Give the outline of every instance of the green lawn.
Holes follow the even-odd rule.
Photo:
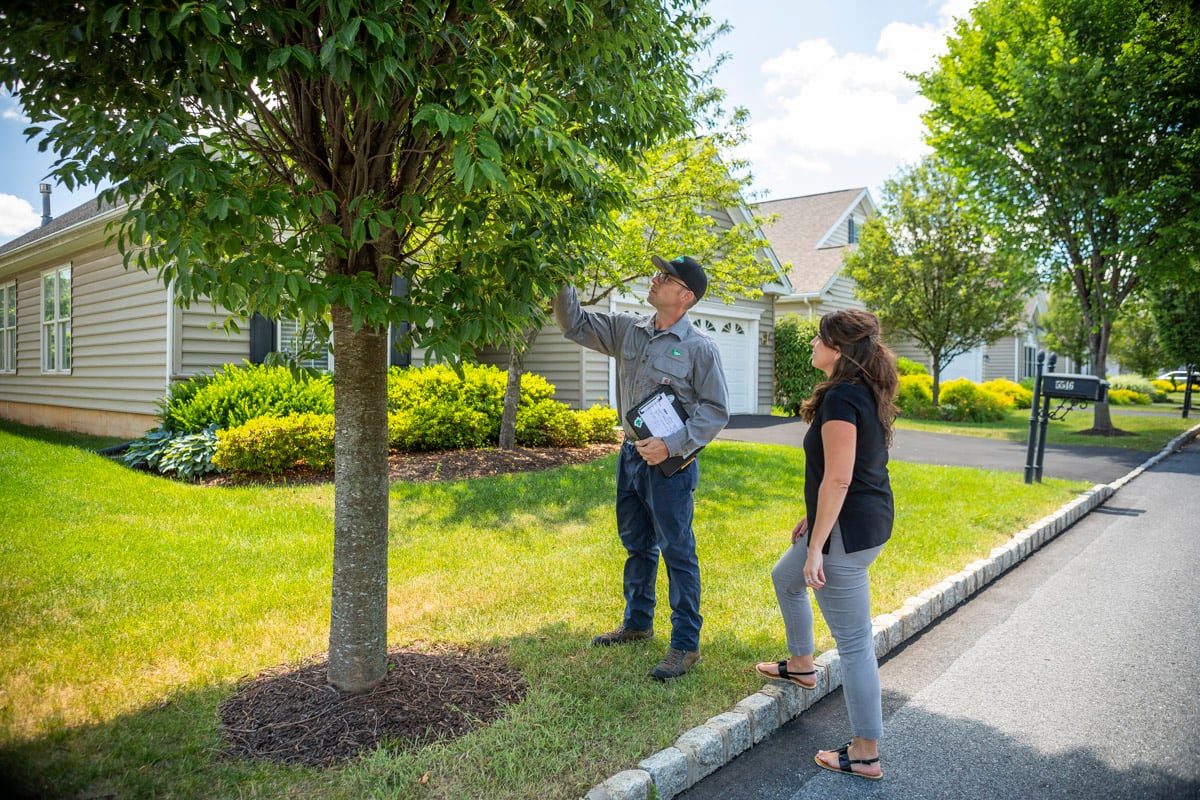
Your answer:
[[[1047,421],[1046,442],[1050,444],[1115,447],[1156,452],[1177,436],[1200,423],[1200,408],[1194,410],[1189,419],[1182,419],[1180,406],[1164,404],[1152,406],[1111,406],[1112,424],[1126,435],[1106,437],[1081,434],[1093,426],[1094,413],[1092,408],[1072,410],[1064,419]],[[1026,442],[1029,436],[1030,410],[1010,410],[1005,420],[997,423],[961,423],[900,418],[897,422],[898,428]]]
[[[241,677],[322,654],[327,645],[333,521],[333,487],[202,488],[134,472],[88,451],[74,439],[0,422],[0,632],[0,774],[17,776],[41,796],[147,798],[578,798],[596,783],[671,744],[679,734],[728,709],[763,685],[750,665],[786,654],[768,574],[801,511],[802,452],[788,447],[716,442],[705,451],[695,519],[705,586],[702,664],[690,676],[663,686],[644,677],[666,648],[669,627],[665,575],[660,580],[659,636],[649,647],[589,648],[590,635],[619,623],[622,552],[613,528],[614,458],[543,472],[450,483],[392,485],[389,644],[417,648],[445,645],[503,648],[528,681],[528,696],[497,721],[457,740],[408,751],[378,752],[349,767],[324,771],[235,760],[223,755],[216,710]],[[894,463],[892,469],[898,504],[897,533],[873,570],[874,612],[883,613],[982,556],[1027,524],[1059,507],[1088,485],[1055,480],[1025,486],[1021,474]],[[822,628],[818,648],[833,646]]]

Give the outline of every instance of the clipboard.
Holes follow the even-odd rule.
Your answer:
[[[667,385],[658,388],[647,397],[632,407],[626,414],[626,420],[639,439],[665,436],[682,429],[689,416],[675,392]],[[686,456],[671,456],[657,465],[664,476],[670,477],[690,464],[703,447],[701,447]]]

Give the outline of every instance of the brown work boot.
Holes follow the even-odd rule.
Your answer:
[[[653,627],[647,630],[639,630],[627,628],[623,625],[614,630],[595,636],[592,640],[592,646],[608,646],[652,639],[654,635]]]
[[[649,676],[663,682],[683,675],[700,660],[699,650],[689,651],[678,650],[672,647],[668,651],[666,655],[652,671]]]

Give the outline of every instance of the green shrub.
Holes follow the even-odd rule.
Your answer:
[[[181,478],[188,479],[219,470],[213,460],[217,443],[214,425],[195,433],[175,433],[161,426],[132,443],[122,456],[123,463],[131,467],[143,466],[163,474],[173,473]]]
[[[306,413],[328,414],[333,412],[333,383],[329,375],[312,376],[302,373],[299,377],[286,367],[278,366],[248,365],[242,368],[228,363],[222,371],[173,385],[162,408],[163,426],[176,433],[195,433],[214,425],[218,428],[231,428],[262,416],[283,416]]]
[[[912,418],[927,418],[932,416],[932,376],[925,374],[900,375],[896,402],[904,416]]]
[[[812,353],[811,342],[818,332],[818,321],[802,318],[794,314],[786,314],[779,319],[775,331],[775,391],[774,404],[784,409],[792,416],[798,415],[803,402],[812,395],[814,389],[826,376],[811,364]]]
[[[169,445],[174,434],[165,428],[160,426],[139,439],[131,443],[122,456],[123,463],[130,467],[144,466],[152,470],[157,470],[159,461],[165,448]]]
[[[617,441],[619,420],[617,411],[605,405],[595,405],[586,410],[574,412],[579,420],[585,437],[585,444],[604,443],[611,443]]]
[[[1032,404],[1032,390],[1010,380],[999,378],[986,382],[981,386],[985,389],[1009,398],[1012,403],[1012,407],[1018,409],[1029,409]]]
[[[921,375],[930,375],[929,369],[925,365],[910,359],[900,356],[897,360],[897,369],[900,376]]]
[[[215,425],[210,425],[202,431],[193,433],[174,436],[163,449],[157,465],[159,473],[175,473],[178,477],[189,480],[200,475],[220,470],[219,466],[213,461],[218,442]]]
[[[939,413],[944,420],[966,422],[986,422],[999,421],[1006,416],[1005,412],[1012,407],[1012,401],[1007,397],[988,390],[962,377],[942,385],[939,394]]]
[[[1152,381],[1139,375],[1118,375],[1108,379],[1110,391],[1114,389],[1125,390],[1144,395],[1148,398],[1146,402],[1167,402],[1167,393],[1156,387]]]
[[[334,458],[334,417],[330,414],[296,414],[280,417],[267,416],[253,419],[241,425],[217,432],[217,444],[214,462],[227,471],[275,474],[299,465],[306,465],[319,469],[325,469],[332,465]]]
[[[1111,405],[1148,405],[1152,403],[1150,395],[1138,392],[1128,389],[1114,389],[1110,388],[1108,392],[1108,400]]]
[[[516,443],[521,446],[534,447],[578,447],[587,444],[587,432],[580,416],[563,404],[547,399],[541,399],[527,406],[518,406],[516,422]]]
[[[465,405],[461,398],[451,397],[440,400],[430,398],[413,407],[399,410],[389,414],[389,448],[408,451],[428,451],[452,449],[468,449],[495,446],[499,435],[499,414],[493,417],[482,411]]]

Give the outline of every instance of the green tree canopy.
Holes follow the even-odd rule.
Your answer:
[[[1197,39],[1195,17],[1186,3],[1158,3],[1147,0],[983,0],[957,26],[937,67],[919,78],[922,93],[933,103],[926,117],[935,150],[973,176],[999,231],[1070,282],[1090,337],[1091,373],[1105,375],[1111,329],[1123,304],[1150,273],[1178,270],[1187,252],[1194,249],[1197,217],[1196,116]],[[1113,431],[1107,403],[1096,404],[1095,432]],[[1169,232],[1174,246],[1160,246]]]
[[[932,364],[934,404],[938,403],[941,369],[954,357],[1013,332],[1020,324],[1022,311],[1037,281],[1030,261],[1020,253],[997,248],[975,208],[969,188],[944,162],[929,158],[885,183],[880,215],[866,222],[856,251],[846,258],[846,274],[856,282],[855,294],[878,315],[889,332],[910,337],[928,353]]]
[[[556,234],[555,206],[544,198],[570,196],[598,215],[608,213],[605,169],[632,165],[640,152],[693,127],[684,109],[698,79],[693,67],[710,21],[699,13],[700,0],[633,0],[619,4],[586,0],[430,0],[423,2],[304,0],[209,0],[147,4],[133,0],[11,0],[0,11],[0,79],[20,100],[44,143],[59,155],[54,173],[67,185],[112,182],[107,198],[130,203],[116,236],[128,263],[156,271],[184,303],[208,298],[236,312],[331,317],[336,356],[334,572],[329,664],[330,683],[348,692],[368,689],[384,677],[386,651],[387,564],[386,335],[388,322],[438,334],[433,343],[446,353],[526,326],[534,300],[570,274],[570,266],[543,259],[422,259],[430,240],[486,221],[480,193],[509,192],[508,208],[525,214],[518,229],[525,248],[535,234]],[[410,291],[393,296],[392,277],[401,277]],[[507,293],[479,287],[502,282]]]

